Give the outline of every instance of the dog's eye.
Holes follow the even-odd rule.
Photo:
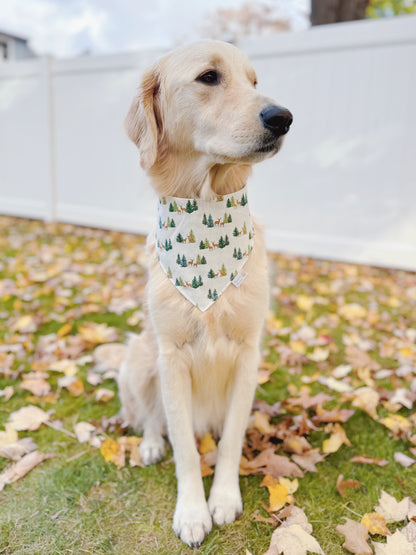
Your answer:
[[[210,70],[200,75],[196,80],[205,84],[212,85],[216,85],[218,84],[220,80],[220,76],[219,75],[216,71]]]

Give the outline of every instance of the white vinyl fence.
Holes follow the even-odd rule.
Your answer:
[[[416,15],[385,20],[367,21],[325,26],[302,32],[242,40],[240,46],[249,56],[258,74],[259,89],[293,111],[295,121],[280,154],[256,167],[249,189],[252,211],[265,225],[269,250],[416,270]],[[0,214],[11,214],[144,233],[149,230],[155,218],[155,198],[146,177],[140,168],[137,150],[124,135],[123,120],[142,72],[162,51],[151,51],[121,55],[57,60],[46,58],[2,64],[0,68]]]

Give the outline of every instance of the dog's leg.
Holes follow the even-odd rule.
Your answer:
[[[168,426],[169,436],[174,452],[178,489],[178,495],[173,524],[174,532],[186,543],[193,548],[199,546],[212,527],[212,522],[205,497],[200,466],[200,458],[196,447],[192,419],[192,390],[189,363],[183,352],[176,348],[163,352],[159,358],[159,365],[163,399]]]
[[[257,382],[257,372],[260,356],[258,350],[254,349],[246,349],[240,354],[236,369],[235,381],[230,394],[222,436],[220,441],[213,485],[210,494],[208,504],[214,523],[221,524],[233,522],[243,509],[239,483],[239,467],[243,442]]]

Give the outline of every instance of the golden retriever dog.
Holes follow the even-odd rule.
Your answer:
[[[144,433],[140,451],[144,464],[156,463],[164,456],[166,434],[173,448],[177,479],[177,502],[173,520],[173,530],[188,546],[199,546],[215,522],[219,525],[233,522],[243,509],[239,485],[239,466],[243,441],[256,387],[262,331],[269,298],[267,257],[261,229],[254,223],[254,245],[244,265],[244,280],[239,287],[230,285],[207,310],[201,310],[185,298],[164,272],[158,259],[154,232],[147,240],[148,282],[146,292],[146,315],[142,333],[131,340],[119,374],[119,387],[123,413],[128,423]],[[158,60],[144,75],[125,121],[128,136],[139,148],[142,168],[150,175],[153,187],[159,196],[211,201],[242,190],[250,173],[252,164],[273,156],[279,149],[292,121],[290,112],[256,90],[256,75],[246,56],[231,44],[206,40],[177,49]],[[214,479],[208,501],[205,497],[195,436],[201,436],[209,432],[220,438]]]

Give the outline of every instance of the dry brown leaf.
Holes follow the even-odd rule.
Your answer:
[[[84,392],[84,385],[81,379],[78,378],[73,381],[67,386],[66,387],[68,391],[73,397],[77,397],[83,394]]]
[[[366,528],[363,524],[352,520],[346,517],[344,517],[346,524],[336,526],[336,531],[345,538],[343,546],[345,549],[356,555],[372,555],[372,548],[367,544],[368,536],[368,532]]]
[[[399,502],[392,496],[382,490],[378,505],[375,507],[375,511],[381,515],[385,518],[387,522],[397,522],[402,521],[406,519],[410,509],[410,501],[409,497],[405,497]]]
[[[284,439],[283,443],[283,447],[284,451],[300,455],[305,452],[311,451],[312,447],[306,439],[306,437],[293,435],[288,437]]]
[[[367,413],[372,419],[377,419],[377,407],[380,401],[380,397],[378,393],[373,389],[369,387],[363,387],[358,389],[353,392],[354,400],[353,398],[352,404],[354,407],[359,408]]]
[[[4,470],[0,475],[0,491],[2,491],[5,485],[15,482],[20,479],[36,466],[45,460],[46,460],[55,456],[53,453],[47,454],[38,451],[34,451],[23,456],[20,460]]]
[[[258,474],[256,473],[268,474],[277,479],[283,476],[289,476],[302,477],[303,473],[297,465],[289,460],[287,457],[276,455],[273,448],[267,448],[251,461],[249,461],[243,456],[240,465],[240,475]]]
[[[314,423],[327,423],[334,422],[345,423],[355,412],[354,410],[346,409],[335,409],[328,411],[319,406],[318,406],[316,410],[316,415],[312,419]]]
[[[29,391],[34,395],[39,396],[45,396],[50,392],[51,388],[50,384],[43,378],[26,378],[20,383],[20,387]]]
[[[350,462],[352,462],[364,464],[373,464],[377,465],[381,467],[386,466],[390,462],[379,458],[375,458],[364,455],[360,455],[362,456],[355,456],[350,459]]]
[[[351,479],[343,480],[343,476],[342,474],[338,476],[337,480],[336,487],[341,496],[344,497],[348,488],[351,488],[356,489],[360,486],[364,485],[363,483],[356,480]]]
[[[99,402],[107,402],[113,398],[115,394],[114,391],[105,388],[101,388],[96,391],[95,400]]]
[[[368,353],[354,346],[348,346],[346,349],[346,359],[353,367],[357,369],[362,368],[366,368],[377,371],[381,368],[380,364],[373,360],[368,354]]]
[[[275,430],[275,426],[271,425],[269,421],[270,417],[264,413],[258,411],[254,411],[254,418],[252,424],[252,426],[258,430],[262,434],[272,434]]]
[[[325,455],[320,454],[319,449],[317,448],[309,451],[301,455],[293,455],[292,457],[293,461],[306,471],[317,472],[316,464],[323,461],[325,459]]]
[[[118,339],[118,334],[115,328],[107,326],[107,324],[103,323],[87,322],[79,327],[78,331],[81,336],[87,344],[95,345],[103,343],[108,343],[114,341]]]
[[[288,526],[279,526],[273,533],[268,551],[263,555],[305,555],[309,552],[320,555],[325,555],[316,539],[311,536],[300,524],[295,524]]]
[[[401,531],[397,530],[393,535],[387,538],[387,542],[385,544],[378,542],[374,542],[375,551],[375,555],[415,555],[414,547],[413,543],[407,539],[407,538]]]
[[[315,406],[319,406],[324,404],[328,401],[334,398],[322,392],[316,395],[311,397],[308,390],[301,390],[300,396],[296,398],[289,398],[285,400],[285,404],[286,403],[296,406],[300,406],[305,409],[308,409]]]
[[[201,475],[202,477],[206,477],[211,475],[214,474],[214,470],[205,462],[205,456],[203,455],[201,455],[200,460],[201,471]]]
[[[348,446],[352,446],[346,435],[345,431],[339,423],[334,424],[330,424],[325,427],[325,431],[331,433],[331,435],[329,439],[324,440],[322,447],[323,453],[331,453],[335,452],[344,444]]]

